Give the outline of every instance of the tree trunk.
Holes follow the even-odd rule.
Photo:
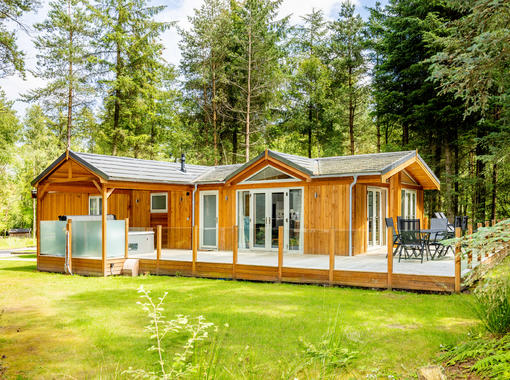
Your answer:
[[[115,71],[116,81],[114,108],[113,122],[112,139],[112,155],[116,156],[118,148],[118,134],[120,118],[120,101],[121,93],[118,82],[119,79],[122,74],[122,65],[121,48],[119,43],[117,40],[116,45],[116,67]],[[118,22],[120,23],[120,11],[119,16]]]
[[[381,129],[379,121],[379,119],[376,115],[376,124],[377,142],[377,153],[380,153],[381,151]]]
[[[246,107],[246,113],[245,136],[246,134],[245,141],[246,145],[245,156],[245,161],[248,162],[250,158],[250,123],[251,101],[251,88],[252,54],[252,40],[251,27],[248,31],[248,56],[247,79]]]
[[[446,213],[449,219],[452,219],[455,215],[453,207],[453,198],[452,181],[453,177],[452,162],[452,156],[451,147],[448,142],[443,140],[443,143],[445,152],[445,173],[446,179],[445,188],[445,195],[444,193],[446,204]]]
[[[355,106],[353,100],[353,96],[352,71],[352,67],[349,67],[348,73],[349,77],[349,125],[350,145],[350,149],[351,155],[354,155],[355,151],[354,140],[354,120]]]
[[[308,157],[311,158],[312,158],[312,131],[313,113],[312,106],[313,105],[309,104],[308,121],[308,128],[307,132],[308,136]]]
[[[212,76],[212,98],[211,103],[212,101],[213,124],[213,137],[214,157],[214,162],[216,167],[218,164],[218,139],[217,120],[216,87],[215,67],[214,62],[211,66]]]
[[[497,163],[493,164],[492,177],[492,199],[491,216],[491,220],[495,220],[496,218],[496,210],[497,190]]]
[[[237,115],[234,120],[234,124],[232,134],[232,163],[235,164],[237,163],[238,145],[238,134]]]
[[[69,62],[68,76],[69,74],[68,94],[67,121],[67,149],[69,150],[71,146],[71,138],[72,120],[73,98],[73,57],[72,53],[68,56]],[[73,42],[73,26],[69,24],[69,45],[72,50]],[[68,19],[71,23],[71,3],[72,2],[68,1]]]

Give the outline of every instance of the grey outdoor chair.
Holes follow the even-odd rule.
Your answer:
[[[404,252],[404,259],[419,258],[421,259],[421,263],[423,263],[423,257],[426,250],[425,247],[425,242],[421,235],[420,226],[420,219],[400,219],[398,228],[401,244],[401,249],[399,253],[399,263]]]
[[[431,218],[430,223],[430,230],[439,230],[444,232],[431,233],[428,239],[428,246],[430,251],[430,247],[434,247],[434,254],[431,253],[432,259],[441,257],[446,255],[449,249],[452,249],[451,246],[445,246],[440,242],[453,236],[448,230],[448,223],[447,219],[441,218]]]

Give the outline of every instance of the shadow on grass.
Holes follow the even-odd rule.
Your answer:
[[[34,264],[29,264],[21,266],[0,267],[0,271],[5,271],[10,272],[8,271],[15,272],[29,272],[36,273],[37,271],[37,267],[36,263],[32,263]]]

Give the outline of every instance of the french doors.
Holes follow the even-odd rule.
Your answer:
[[[367,188],[367,228],[368,248],[376,248],[385,245],[386,235],[384,232],[384,217],[386,214],[386,190],[379,188]]]
[[[303,228],[302,218],[303,214],[303,189],[258,189],[256,190],[244,190],[238,191],[238,215],[239,237],[239,248],[244,249],[277,250],[279,227],[284,226],[284,250],[295,252],[302,252]]]

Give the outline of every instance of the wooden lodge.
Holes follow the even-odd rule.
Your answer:
[[[39,270],[62,272],[66,271],[64,261],[77,274],[100,275],[120,273],[124,261],[129,255],[131,234],[137,231],[159,231],[157,243],[170,250],[193,250],[195,259],[196,251],[232,251],[234,255],[244,252],[269,252],[297,255],[312,255],[357,256],[375,249],[386,250],[388,237],[384,217],[412,217],[424,220],[424,190],[439,190],[439,180],[416,151],[410,151],[322,158],[308,158],[266,150],[247,163],[214,167],[148,160],[66,151],[31,183],[37,190],[37,249]],[[98,254],[67,257],[67,253],[56,255],[47,252],[44,230],[50,228],[40,223],[57,222],[63,215],[74,222],[71,228],[78,228],[74,220],[88,215],[100,224],[99,245],[86,243],[88,251]],[[121,245],[127,254],[109,256],[109,218],[125,222],[125,235]],[[162,264],[158,261],[140,259],[140,269],[144,271],[163,274]],[[188,264],[174,262],[165,273],[187,273]],[[65,251],[71,250],[70,239],[87,239],[68,231]],[[271,275],[257,277],[255,265],[246,279],[271,280]],[[235,261],[223,269],[228,273],[236,265]],[[218,270],[204,269],[207,273],[222,273]],[[193,269],[206,265],[193,262]],[[72,246],[81,249],[81,244],[73,241]]]

